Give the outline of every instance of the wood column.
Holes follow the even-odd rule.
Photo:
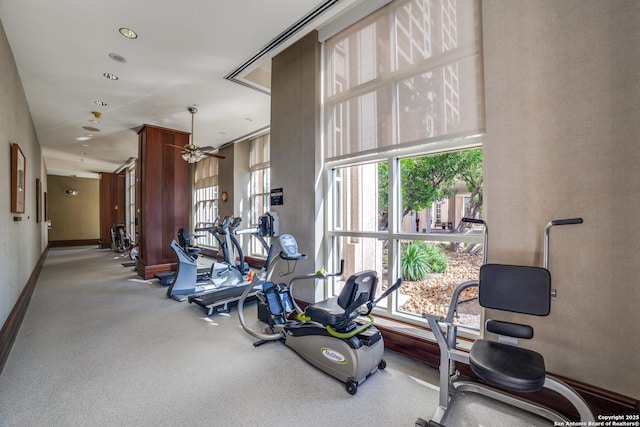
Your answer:
[[[100,248],[111,248],[111,229],[114,225],[121,224],[125,224],[125,214],[126,210],[125,201],[125,177],[124,173],[119,174],[109,173],[101,173],[100,186]]]
[[[145,124],[139,134],[139,164],[137,194],[139,198],[137,206],[139,210],[138,221],[139,256],[136,268],[139,275],[145,279],[151,279],[157,273],[175,270],[176,260],[169,244],[175,237],[179,228],[189,228],[190,222],[189,216],[191,199],[190,172],[189,164],[182,159],[180,147],[189,143],[189,133],[152,126]]]

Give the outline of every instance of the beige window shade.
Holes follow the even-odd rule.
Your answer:
[[[213,157],[207,157],[196,164],[194,178],[194,185],[196,189],[206,188],[218,185],[218,159]]]
[[[262,136],[250,140],[251,145],[250,150],[250,170],[254,171],[255,170],[267,168],[270,166],[270,133]]]
[[[483,83],[481,53],[480,2],[475,0],[396,0],[347,29],[328,39],[324,46],[324,73],[325,77],[324,118],[326,145],[326,158],[330,160],[396,148],[436,142],[484,133]]]

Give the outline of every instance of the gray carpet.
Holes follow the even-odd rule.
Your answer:
[[[311,366],[280,342],[269,343],[257,348],[252,347],[253,339],[240,328],[235,309],[229,316],[217,315],[207,318],[200,307],[167,299],[165,289],[157,283],[140,280],[131,269],[121,266],[122,259],[108,251],[89,248],[50,250],[23,324],[0,378],[0,426],[269,426],[290,425],[313,426],[411,426],[418,417],[428,417],[435,412],[438,397],[433,385],[437,383],[437,371],[391,351],[386,351],[387,369],[370,377],[354,396],[347,394],[343,384]],[[256,308],[253,304],[246,309],[248,319],[256,319]]]

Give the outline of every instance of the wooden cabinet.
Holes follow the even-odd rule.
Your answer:
[[[138,232],[139,256],[136,268],[138,275],[146,279],[152,279],[156,273],[169,271],[175,269],[176,260],[169,244],[175,237],[179,228],[189,229],[190,221],[191,186],[190,181],[190,165],[182,159],[180,147],[188,143],[190,133],[167,129],[144,124],[139,133],[139,162],[137,195],[138,223]]]

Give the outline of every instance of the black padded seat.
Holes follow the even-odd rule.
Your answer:
[[[353,307],[351,311],[347,311],[362,293],[367,293],[367,299],[364,303],[372,301],[375,297],[377,281],[377,273],[372,270],[366,270],[352,275],[347,281],[339,295],[310,305],[305,309],[305,315],[311,318],[311,320],[325,325],[343,325],[354,317],[354,313],[360,306]]]
[[[338,297],[330,297],[329,299],[312,304],[306,308],[305,313],[308,316],[314,321],[326,325],[333,325],[345,322],[345,310],[338,305]]]
[[[545,365],[543,357],[539,353],[526,349],[494,341],[481,339],[476,341],[473,345],[470,352],[470,366],[473,372],[481,378],[494,385],[503,387],[514,391],[533,392],[541,389],[545,381]]]

